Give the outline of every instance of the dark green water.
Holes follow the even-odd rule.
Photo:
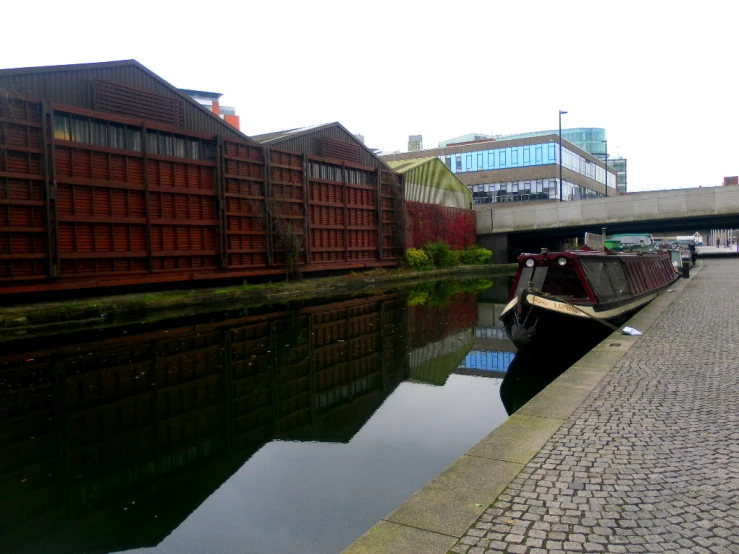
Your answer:
[[[336,299],[226,313],[199,320],[171,320],[164,324],[111,329],[105,332],[5,343],[0,352],[0,552],[74,553],[87,552],[225,553],[340,552],[508,417],[500,396],[501,382],[515,354],[497,320],[508,284],[441,282],[372,297]]]

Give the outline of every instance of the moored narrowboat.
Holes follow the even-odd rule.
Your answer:
[[[608,326],[617,326],[671,285],[680,275],[673,266],[669,255],[663,252],[645,253],[633,253],[590,250],[586,249],[552,253],[544,248],[540,254],[522,254],[518,259],[518,268],[507,304],[500,317],[510,338],[519,349],[544,344],[558,346],[579,338],[583,333],[609,331]]]

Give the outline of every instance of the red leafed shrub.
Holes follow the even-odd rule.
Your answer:
[[[453,250],[462,250],[476,242],[476,218],[474,210],[447,207],[440,205],[406,201],[407,211],[407,248],[421,248],[426,244],[440,240],[445,241]]]

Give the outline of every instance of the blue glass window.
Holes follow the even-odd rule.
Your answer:
[[[477,168],[478,170],[482,170],[483,168],[483,153],[481,152],[479,152],[477,156]]]
[[[535,153],[535,163],[540,164],[542,163],[542,146],[536,146]]]
[[[518,166],[518,161],[519,155],[518,148],[513,148],[511,154],[511,164],[514,166]]]
[[[462,160],[461,155],[458,154],[454,156],[456,159],[456,172],[462,172]]]
[[[470,153],[468,153],[466,157],[466,166],[465,170],[467,171],[471,171],[472,169],[472,154]]]
[[[499,152],[499,159],[500,167],[506,167],[506,150],[502,148]]]
[[[526,146],[523,149],[523,164],[525,165],[530,164],[530,147]]]
[[[551,144],[548,144],[548,161],[553,162],[554,162],[555,158],[555,153],[554,155],[555,150],[555,146],[553,143],[549,143]]]

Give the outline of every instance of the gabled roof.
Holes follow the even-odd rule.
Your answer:
[[[132,67],[144,73],[158,82],[164,87],[189,104],[196,107],[232,132],[238,134],[243,140],[252,141],[249,137],[203,106],[184,91],[176,87],[134,59],[125,60],[63,65],[0,69],[0,79],[7,77],[58,73],[91,70],[102,70]]]
[[[390,161],[386,162],[396,173],[407,174],[412,171],[418,169],[412,176],[406,178],[408,183],[415,182],[418,184],[439,189],[444,189],[463,194],[472,200],[472,191],[437,157],[428,157],[406,160]],[[415,179],[421,179],[417,183]],[[417,200],[414,197],[409,199]]]
[[[396,172],[401,173],[405,173],[417,167],[436,160],[440,162],[437,157],[425,157],[427,158],[422,158],[406,160],[393,161],[388,163]]]
[[[318,130],[335,125],[341,125],[337,122],[333,123],[321,124],[298,128],[274,132],[257,135],[252,135],[250,138],[262,144],[268,145],[285,139],[292,139],[307,134],[312,131]]]
[[[350,137],[365,151],[378,161],[380,165],[387,169],[391,169],[384,160],[381,159],[373,150],[369,148],[352,133],[337,121],[331,123],[327,123],[286,130],[250,136],[251,139],[265,145],[278,145],[279,143],[297,138],[334,127],[340,129]]]

